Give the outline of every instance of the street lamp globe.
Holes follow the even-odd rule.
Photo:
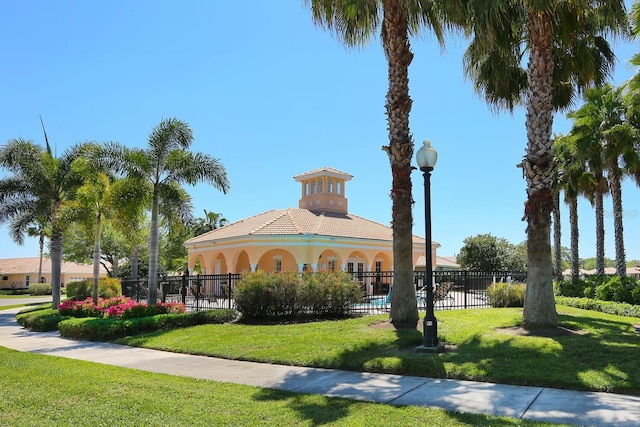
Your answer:
[[[423,140],[423,145],[416,154],[416,160],[421,170],[424,168],[429,168],[433,169],[437,161],[438,155],[436,150],[431,146],[431,142],[427,139]]]

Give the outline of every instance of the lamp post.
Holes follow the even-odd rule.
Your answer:
[[[435,316],[434,309],[433,276],[432,254],[431,241],[432,243],[431,230],[431,210],[430,181],[431,173],[437,161],[437,151],[431,147],[429,140],[424,140],[423,145],[418,151],[416,155],[416,160],[420,169],[423,173],[424,178],[425,208],[425,237],[426,251],[425,256],[426,260],[425,265],[426,311],[423,323],[423,329],[424,333],[422,345],[416,348],[416,352],[440,352],[444,350],[444,346],[439,343],[437,332],[437,320]]]

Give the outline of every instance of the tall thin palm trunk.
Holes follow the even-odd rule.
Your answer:
[[[42,277],[42,269],[44,254],[44,247],[45,235],[44,231],[40,231],[39,236],[39,263],[38,278],[38,282],[40,282]]]
[[[561,281],[563,277],[561,241],[561,228],[560,197],[560,189],[554,192],[553,226],[554,234],[554,267],[556,280]]]
[[[382,37],[384,50],[388,60],[388,74],[389,84],[386,99],[386,109],[390,144],[386,149],[390,160],[392,176],[392,221],[394,268],[394,289],[392,294],[390,315],[391,321],[396,328],[416,328],[418,321],[417,305],[413,277],[412,252],[413,248],[412,238],[413,234],[411,164],[413,153],[413,143],[409,129],[409,115],[412,103],[409,93],[408,68],[413,58],[408,37],[407,11],[400,0],[383,0],[383,22]]]
[[[527,186],[528,198],[525,209],[525,215],[527,222],[528,275],[522,325],[527,328],[551,325],[557,325],[557,315],[553,293],[553,282],[550,237],[551,212],[553,208],[553,192],[554,172],[551,135],[553,118],[552,91],[553,70],[554,64],[552,48],[553,30],[551,18],[548,13],[529,10],[529,30],[530,52],[527,75],[528,83],[526,124],[528,145],[523,165]]]
[[[52,306],[55,310],[61,302],[61,276],[62,254],[62,231],[53,227],[50,243],[51,266],[52,286],[52,296],[53,302]]]
[[[596,230],[596,275],[605,275],[605,253],[604,242],[605,238],[604,219],[604,215],[603,196],[601,192],[597,192],[595,195],[594,206],[595,204]]]
[[[92,295],[94,303],[97,304],[99,297],[99,289],[100,267],[101,238],[102,223],[101,222],[101,214],[98,213],[94,232],[94,239],[93,262],[93,280]]]
[[[158,255],[159,247],[158,212],[159,204],[157,192],[154,191],[152,203],[150,235],[149,240],[149,278],[148,276],[149,299],[148,304],[154,304],[157,302],[158,280]]]
[[[571,277],[573,282],[578,281],[580,276],[579,265],[579,239],[578,216],[578,204],[577,197],[572,197],[567,201],[569,208],[570,229],[571,261]]]
[[[617,159],[612,160],[609,169],[609,176],[613,208],[615,249],[616,257],[616,272],[619,277],[626,277],[626,259],[624,242],[623,219],[622,193],[621,184],[621,173]]]

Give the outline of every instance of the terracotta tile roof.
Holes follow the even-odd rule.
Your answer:
[[[253,235],[302,235],[307,234],[346,238],[353,238],[392,241],[392,229],[388,226],[351,214],[313,211],[295,208],[272,210],[238,221],[188,240],[185,244],[192,244],[216,240],[234,238]],[[424,242],[424,239],[418,236],[414,236],[414,243]]]
[[[0,259],[0,273],[5,274],[37,274],[38,272],[40,259],[39,257],[28,257],[26,258],[16,258]],[[61,274],[92,274],[93,270],[93,266],[89,264],[80,264],[72,262],[64,262],[63,260]],[[51,259],[44,257],[42,265],[42,274],[51,274]],[[106,273],[101,265],[101,274]]]

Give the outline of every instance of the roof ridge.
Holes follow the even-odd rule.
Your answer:
[[[286,214],[290,219],[294,227],[298,234],[303,234],[303,232],[295,218],[292,214],[294,208],[289,207],[286,211]]]
[[[286,215],[288,210],[281,209],[279,210],[271,210],[264,213],[273,212],[271,211],[275,212],[282,211],[268,221],[251,230],[248,234],[253,234],[273,223],[279,219]]]
[[[317,235],[323,224],[326,217],[325,212],[326,211],[322,211],[316,215],[317,219],[314,224],[314,226],[312,232],[313,234]]]

